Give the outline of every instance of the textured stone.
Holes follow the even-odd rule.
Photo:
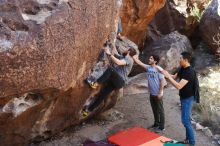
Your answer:
[[[165,35],[170,33],[174,31],[176,31],[183,32],[185,28],[186,23],[186,19],[184,15],[177,9],[178,5],[174,5],[174,4],[168,1],[167,1],[165,5],[162,9],[160,9],[151,22],[149,26],[148,31],[153,31],[150,33],[155,33],[159,31],[161,34]],[[149,33],[148,34],[149,36]]]
[[[112,110],[109,110],[101,114],[97,117],[95,118],[101,120],[113,121],[117,121],[123,119],[124,119],[124,114],[114,109],[110,109]]]
[[[211,51],[214,53],[220,53],[220,27],[219,29],[220,23],[220,0],[213,0],[205,11],[202,17],[200,25],[200,30],[203,40],[211,47]]]
[[[213,135],[210,129],[206,129],[204,132],[206,136],[211,137],[213,137]]]
[[[147,26],[153,18],[157,11],[164,6],[165,2],[165,0],[123,0],[123,7],[120,13],[120,14],[122,21],[123,30],[122,34],[126,36],[134,42],[139,46],[143,46],[143,43],[145,39],[146,32]]]
[[[137,94],[144,93],[148,93],[148,83],[146,77],[146,73],[143,73],[139,74],[133,77],[129,78],[129,82],[128,83],[125,87],[124,90],[124,94],[127,95]]]
[[[216,134],[212,137],[216,140],[220,139],[220,134]]]
[[[181,52],[186,51],[192,52],[192,48],[190,42],[186,36],[182,35],[175,31],[156,40],[151,43],[147,46],[146,47],[140,57],[142,61],[147,63],[149,58],[151,54],[156,54],[160,56],[160,60],[159,64],[167,70],[172,71],[176,70],[179,66],[179,60]]]
[[[196,130],[201,130],[205,128],[199,123],[196,123]]]
[[[75,0],[14,0],[6,1],[4,0],[0,2],[0,23],[1,27],[0,34],[0,121],[0,143],[5,146],[12,145],[27,145],[32,141],[39,141],[48,137],[60,131],[69,126],[80,122],[80,112],[86,100],[93,92],[83,81],[88,75],[90,70],[96,62],[100,49],[106,41],[109,34],[116,30],[119,7],[117,0],[91,0],[87,1]]]

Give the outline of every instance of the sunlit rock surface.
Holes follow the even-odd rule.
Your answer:
[[[86,100],[91,94],[91,90],[83,81],[89,74],[89,72],[96,62],[99,53],[109,34],[116,31],[117,20],[120,4],[117,0],[91,0],[87,1],[73,0],[12,0],[8,1],[4,0],[0,2],[0,104],[0,145],[8,146],[13,145],[27,145],[32,141],[39,141],[48,137],[60,131],[69,126],[80,122],[80,112]]]

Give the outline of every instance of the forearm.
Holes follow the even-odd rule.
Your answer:
[[[174,81],[177,77],[177,74],[173,75],[169,73],[165,70],[160,71],[162,70],[158,70],[163,74],[164,74],[167,79],[168,77],[168,76],[174,79]]]
[[[135,58],[133,58],[135,62],[136,63],[140,66],[144,68],[145,68],[145,64],[140,61],[139,59]]]
[[[159,91],[160,93],[163,92],[164,87],[165,83],[165,81],[166,80],[162,79],[160,81],[160,87]]]
[[[161,100],[163,96],[163,92],[164,84],[164,79],[161,79],[160,82],[160,87],[159,92],[157,96],[158,100]]]
[[[174,79],[171,75],[168,79],[175,88],[179,90],[182,88],[180,84],[175,80]]]
[[[120,56],[115,46],[113,46],[113,52],[112,50],[113,55],[115,55]]]
[[[124,60],[120,60],[113,55],[110,55],[111,60],[116,64],[119,65],[126,65],[126,62]]]

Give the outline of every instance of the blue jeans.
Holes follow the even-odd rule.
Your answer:
[[[122,32],[122,27],[121,18],[119,17],[118,23],[117,34]]]
[[[195,140],[194,133],[191,121],[191,112],[194,100],[194,96],[190,96],[192,97],[188,97],[187,99],[183,99],[179,100],[181,101],[181,117],[182,123],[184,126],[186,130],[186,139],[189,140],[189,141],[191,145],[195,145]]]

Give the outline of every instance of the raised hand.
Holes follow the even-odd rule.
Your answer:
[[[107,53],[105,54],[111,55],[111,53],[108,47],[104,48],[104,51]]]

